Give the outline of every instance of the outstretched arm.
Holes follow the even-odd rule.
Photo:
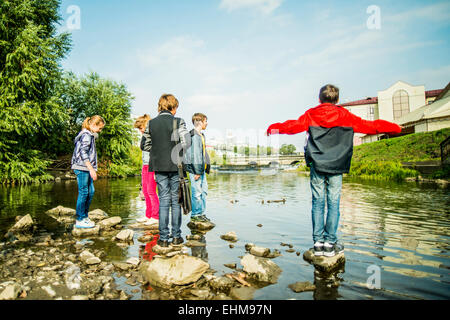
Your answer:
[[[401,127],[394,123],[387,121],[383,120],[379,120],[371,121],[365,120],[349,112],[348,111],[348,115],[352,124],[355,133],[375,134],[385,133],[390,134],[401,133]]]
[[[270,125],[268,129],[267,130],[267,135],[276,134],[288,134],[290,135],[299,133],[308,130],[309,126],[307,119],[307,115],[305,114],[298,119],[296,120],[289,120],[282,123],[277,123]]]

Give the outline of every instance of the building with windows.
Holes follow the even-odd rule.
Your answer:
[[[365,99],[339,104],[344,107],[354,114],[366,120],[374,120],[381,119],[397,123],[403,126],[402,119],[414,111],[431,104],[444,90],[444,89],[426,91],[424,86],[414,86],[402,81],[398,81],[390,87],[383,91],[379,91],[377,97],[369,97]],[[357,145],[364,143],[376,141],[382,139],[386,135],[373,135],[355,134],[354,144]],[[402,134],[415,133],[414,128],[409,128],[402,132]]]

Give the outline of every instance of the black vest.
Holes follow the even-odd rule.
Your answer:
[[[149,132],[151,137],[152,145],[150,152],[149,172],[178,172],[177,163],[172,162],[172,153],[175,148],[180,142],[179,141],[172,141],[173,127],[173,123],[174,117],[177,121],[177,128],[179,128],[181,118],[175,118],[169,111],[163,111],[155,118],[149,121]],[[180,145],[178,149],[182,149]],[[176,157],[173,160],[176,161]]]

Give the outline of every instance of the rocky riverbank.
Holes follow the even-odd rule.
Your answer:
[[[216,226],[212,222],[189,222],[192,234],[186,236],[186,242],[181,245],[162,248],[155,243],[158,238],[158,226],[135,223],[124,227],[121,217],[111,217],[105,212],[99,209],[89,212],[90,219],[97,222],[94,229],[73,229],[74,217],[74,210],[60,206],[45,212],[45,224],[56,225],[60,232],[54,234],[39,231],[42,221],[38,223],[29,215],[16,217],[16,222],[5,235],[5,242],[0,243],[0,299],[39,300],[47,299],[64,300],[94,300],[131,299],[170,300],[174,299],[193,300],[251,300],[257,289],[276,283],[283,270],[273,260],[282,255],[280,251],[262,247],[249,243],[240,257],[240,269],[236,263],[225,264],[232,271],[221,275],[211,268],[203,254],[206,245],[205,234]],[[135,241],[145,244],[146,250],[133,257],[119,258],[111,256],[95,244],[100,241],[108,241],[112,246],[127,247]],[[313,290],[314,284],[297,282],[289,286],[295,292]],[[232,231],[220,237],[231,244],[238,240],[238,235]],[[296,252],[292,245],[282,243],[288,253]]]

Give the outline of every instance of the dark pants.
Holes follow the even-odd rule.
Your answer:
[[[169,241],[169,212],[171,208],[171,214],[172,234],[173,238],[181,238],[181,221],[182,223],[181,207],[178,201],[179,199],[179,177],[178,172],[163,173],[161,172],[155,172],[155,179],[158,187],[159,205],[159,224],[160,240],[165,241]]]
[[[93,180],[90,175],[89,171],[74,170],[76,177],[77,175],[78,191],[78,195],[76,207],[76,219],[80,221],[88,217],[88,213],[89,209],[95,190]]]

